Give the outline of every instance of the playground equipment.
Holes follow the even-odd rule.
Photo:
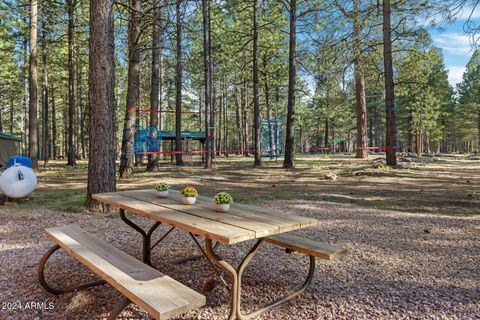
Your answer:
[[[176,137],[175,131],[163,131],[159,130],[155,127],[144,127],[138,124],[135,128],[135,134],[134,147],[132,151],[127,154],[131,156],[136,155],[141,158],[150,154],[170,154],[172,157],[175,152],[173,143]],[[181,138],[183,141],[183,149],[182,154],[186,154],[188,156],[183,160],[189,161],[189,157],[193,148],[193,141],[199,141],[203,145],[206,139],[206,133],[203,131],[181,131]],[[167,110],[163,109],[157,110],[151,110],[133,109],[138,111],[139,116],[147,115],[151,113],[167,114],[175,114],[175,110]],[[182,114],[186,114],[192,116],[198,116],[201,112],[191,111],[183,111]],[[166,144],[163,151],[159,151],[163,141],[170,141],[170,147]],[[148,119],[144,117],[140,117],[140,123],[148,123]]]
[[[25,157],[15,156],[10,159],[8,163],[12,163],[0,176],[0,191],[6,196],[10,198],[17,199],[26,197],[32,193],[35,189],[37,184],[37,179],[35,173],[31,167],[31,160]]]
[[[143,156],[150,152],[155,152],[159,150],[162,138],[161,132],[157,128],[153,127],[144,128],[140,126],[136,126],[135,138],[134,145],[134,152],[140,156],[144,157]]]
[[[285,122],[283,118],[276,117],[268,119],[259,119],[260,123],[261,149],[261,157],[280,157],[284,156],[283,146],[284,142],[283,135],[283,130]]]

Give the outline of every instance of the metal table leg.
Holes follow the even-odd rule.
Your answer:
[[[151,228],[146,232],[140,227],[132,221],[127,218],[125,214],[125,210],[120,208],[120,216],[122,220],[128,225],[141,234],[143,239],[142,261],[147,264],[151,266],[151,237],[153,233],[161,224],[160,222],[155,222]],[[159,243],[157,242],[155,246]],[[162,239],[163,240],[164,236]]]
[[[237,269],[233,268],[231,265],[221,258],[213,251],[212,240],[206,239],[205,243],[206,247],[206,253],[209,259],[228,273],[231,279],[230,302],[230,313],[228,317],[229,320],[236,320],[251,319],[256,317],[263,313],[291,300],[305,291],[311,283],[314,275],[315,267],[315,256],[309,256],[310,264],[308,275],[304,283],[297,289],[287,294],[281,298],[273,301],[261,308],[248,314],[243,314],[241,311],[241,281],[243,272],[258,252],[263,239],[259,239],[248,253],[240,264]]]

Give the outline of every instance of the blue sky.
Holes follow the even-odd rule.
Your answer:
[[[449,81],[452,86],[454,86],[462,80],[462,76],[466,66],[473,52],[469,36],[464,32],[463,27],[469,16],[472,11],[472,8],[465,8],[463,11],[458,13],[458,18],[454,23],[448,24],[444,24],[441,26],[442,30],[435,29],[429,30],[435,46],[443,49],[443,52],[446,69],[449,69]],[[480,8],[477,7],[471,17],[471,21],[474,21],[478,25],[480,25]]]

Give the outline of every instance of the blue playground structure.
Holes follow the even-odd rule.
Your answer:
[[[285,123],[284,118],[275,117],[270,119],[259,119],[260,123],[261,149],[261,157],[280,157],[284,156],[283,146],[284,144],[283,131]]]
[[[156,152],[159,150],[162,137],[161,131],[154,127],[144,128],[138,125],[136,128],[134,146],[134,153],[142,155],[143,152]],[[152,133],[156,133],[157,138],[156,139],[152,137]]]
[[[154,127],[149,127],[145,128],[141,126],[136,126],[134,145],[134,150],[133,154],[143,157],[150,153],[159,153],[160,148],[162,141],[169,141],[173,143],[176,137],[175,131],[161,131]],[[204,144],[206,139],[206,133],[202,131],[182,131],[181,134],[182,140],[185,140],[186,142],[193,141],[198,141],[202,144]],[[151,136],[156,132],[156,139]],[[171,147],[173,152],[173,144]],[[188,148],[188,142],[187,145]]]

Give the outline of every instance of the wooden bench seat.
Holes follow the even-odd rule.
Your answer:
[[[285,248],[289,250],[298,252],[317,257],[328,260],[332,260],[340,257],[346,254],[347,250],[338,246],[321,243],[314,240],[308,239],[301,237],[285,233],[282,234],[274,235],[265,238],[265,241]]]
[[[202,306],[206,303],[206,298],[202,295],[175,280],[118,249],[85,232],[75,225],[64,226],[46,229],[48,237],[60,246],[63,250],[86,266],[99,277],[110,284],[132,302],[138,305],[156,319],[165,319],[179,315]]]

